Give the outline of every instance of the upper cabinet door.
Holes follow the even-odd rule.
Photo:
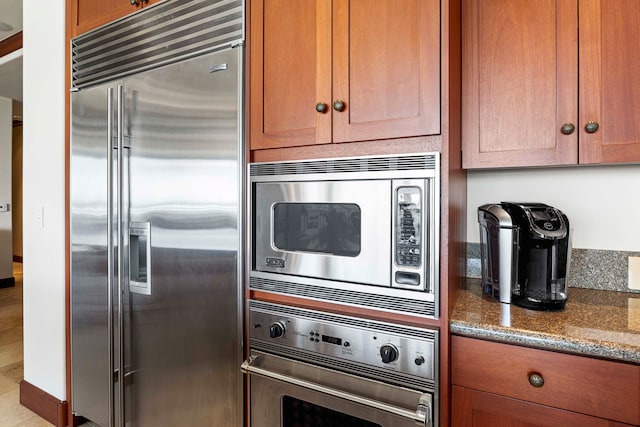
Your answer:
[[[333,142],[357,141],[427,135],[440,133],[440,0],[333,0],[333,102],[344,101],[343,110],[333,108]]]
[[[580,163],[640,162],[640,55],[637,50],[640,40],[640,2],[636,0],[580,0]],[[599,124],[593,133],[589,133],[585,128],[590,121]]]
[[[463,166],[467,168],[575,164],[578,159],[578,55],[577,51],[578,33],[578,0],[463,0],[463,83],[462,87],[463,151]]]
[[[78,35],[125,16],[138,10],[143,7],[159,2],[161,0],[98,0],[71,0],[73,27],[73,36]]]
[[[332,5],[331,0],[307,0],[301,1],[279,0],[252,0],[251,5],[251,24],[250,47],[251,51],[250,106],[250,136],[252,149],[306,145],[331,142],[331,15]]]
[[[440,133],[440,0],[309,0],[301,1],[273,0],[255,0],[251,2],[250,113],[251,149],[257,149],[420,136]]]

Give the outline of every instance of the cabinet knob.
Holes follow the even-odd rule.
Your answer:
[[[142,3],[148,3],[148,0],[130,0],[130,4],[133,6],[138,6]]]
[[[561,128],[561,132],[565,135],[569,135],[573,133],[575,129],[575,125],[572,123],[564,123]]]
[[[323,113],[323,114],[327,112],[328,110],[328,105],[325,103],[320,102],[315,105],[316,112]]]
[[[338,112],[341,112],[345,110],[346,105],[344,101],[340,100],[336,100],[333,104],[333,109]]]
[[[598,122],[593,121],[589,121],[585,126],[585,131],[588,133],[594,133],[599,129],[599,125]]]
[[[530,384],[534,387],[539,388],[543,386],[544,384],[544,379],[541,374],[540,374],[536,372],[532,372],[531,374],[530,372],[528,379]]]

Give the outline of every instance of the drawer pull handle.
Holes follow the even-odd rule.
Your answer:
[[[534,387],[539,388],[543,386],[544,384],[544,379],[541,374],[540,374],[536,372],[532,372],[531,374],[530,372],[528,379],[530,384]]]

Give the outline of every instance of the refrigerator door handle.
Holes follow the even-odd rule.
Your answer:
[[[113,215],[113,209],[114,205],[113,194],[113,169],[114,165],[113,158],[114,141],[113,128],[113,104],[114,90],[112,87],[108,89],[107,100],[107,156],[108,160],[107,173],[107,282],[107,302],[108,306],[107,315],[108,320],[107,325],[108,342],[109,356],[108,363],[110,375],[110,386],[108,396],[108,422],[110,427],[114,427],[114,389],[115,385],[114,368],[114,327],[113,304],[113,293],[114,279],[113,275],[114,269]]]
[[[118,85],[117,104],[117,190],[116,194],[117,212],[117,234],[118,238],[117,247],[117,254],[118,262],[117,266],[118,294],[117,306],[118,316],[118,422],[119,427],[125,427],[124,404],[124,368],[125,364],[124,357],[124,282],[124,205],[123,201],[124,181],[124,167],[123,163],[124,159],[124,100],[125,94],[123,85]]]
[[[151,295],[151,229],[150,222],[131,222],[129,225],[129,267],[130,274],[129,283],[129,292],[145,295]]]

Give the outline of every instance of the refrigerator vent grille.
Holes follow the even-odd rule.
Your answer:
[[[288,306],[278,305],[252,300],[249,303],[249,309],[274,314],[282,314],[345,325],[399,335],[409,338],[417,338],[432,341],[436,341],[436,333],[422,328],[414,328],[396,325],[383,322],[352,317],[335,315],[324,312],[306,310]]]
[[[417,300],[409,298],[381,295],[341,289],[333,289],[319,286],[288,282],[253,277],[249,279],[251,289],[298,296],[319,300],[348,304],[363,307],[371,307],[394,312],[407,313],[414,315],[421,315],[427,317],[435,317],[435,304],[432,302]]]
[[[404,171],[436,169],[436,154],[432,153],[415,155],[371,157],[335,159],[329,159],[309,161],[282,162],[272,163],[255,163],[250,165],[250,176],[268,176],[275,175],[308,174],[345,173],[362,172],[381,172]]]
[[[289,347],[282,346],[268,342],[256,340],[250,340],[250,347],[256,350],[260,350],[281,356],[321,366],[338,370],[371,379],[385,382],[422,391],[434,391],[435,384],[434,381],[423,377],[412,376],[393,371],[372,366],[329,357],[323,355]]]
[[[244,40],[244,17],[242,0],[182,0],[162,2],[72,39],[71,44],[72,87],[79,88],[104,82],[142,71],[221,49],[240,43]]]

